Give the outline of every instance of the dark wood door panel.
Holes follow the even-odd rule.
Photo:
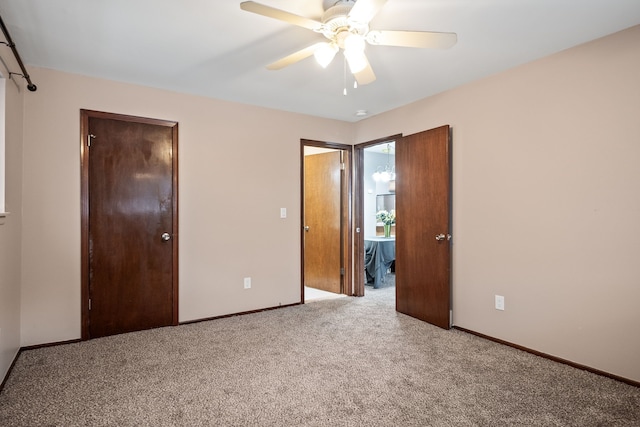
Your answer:
[[[396,169],[398,173],[396,183],[396,206],[398,220],[396,226],[396,307],[398,311],[444,328],[450,328],[451,287],[450,282],[450,242],[448,238],[450,227],[450,153],[449,126],[434,129],[405,137],[396,143]],[[441,240],[436,240],[436,236],[441,235],[446,236]]]
[[[86,169],[86,216],[83,220],[83,235],[87,238],[86,296],[91,303],[87,304],[84,339],[169,325],[177,323],[177,242],[176,171],[177,124],[143,119],[113,117],[101,115],[86,117],[86,132],[92,143],[83,156],[83,165]],[[162,239],[165,232],[169,239]]]

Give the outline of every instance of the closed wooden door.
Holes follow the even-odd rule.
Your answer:
[[[449,125],[404,137],[396,142],[396,210],[397,214],[396,235],[396,310],[446,329],[450,328],[451,291],[450,270],[451,259],[450,248],[450,182],[451,170]]]
[[[341,159],[340,150],[329,152],[304,156],[304,248],[303,258],[304,268],[304,285],[323,290],[341,294]]]
[[[90,338],[177,324],[177,123],[87,111],[83,111],[83,245],[83,314],[83,338]]]

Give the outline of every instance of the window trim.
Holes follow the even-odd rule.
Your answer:
[[[6,136],[6,128],[5,124],[6,118],[6,79],[0,73],[0,218],[4,218],[10,213],[6,211],[6,146],[5,142]]]

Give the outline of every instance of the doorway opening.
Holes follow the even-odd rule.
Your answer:
[[[354,205],[355,230],[354,249],[354,296],[366,296],[366,291],[373,292],[395,288],[395,151],[396,142],[403,136],[398,134],[354,145],[355,171],[355,183],[356,187]],[[394,298],[396,293],[386,292]],[[384,227],[386,222],[390,223],[388,227]],[[386,229],[388,237],[384,237]]]
[[[301,287],[301,302],[331,298],[354,294],[351,277],[352,273],[351,236],[351,167],[352,147],[348,145],[305,140],[301,140],[301,180],[302,184],[301,209],[301,270],[302,274]]]
[[[361,232],[364,236],[364,262],[365,296],[370,293],[380,293],[383,288],[395,288],[395,248],[396,226],[395,181],[396,177],[395,148],[396,140],[392,139],[381,143],[364,147],[363,154],[363,227]],[[383,294],[395,299],[395,292],[387,292]]]

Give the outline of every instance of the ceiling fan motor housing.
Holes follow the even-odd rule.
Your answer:
[[[361,35],[365,35],[369,30],[367,23],[358,23],[354,22],[349,19],[349,14],[356,1],[342,0],[337,2],[332,6],[326,10],[321,19],[323,26],[322,32],[325,37],[337,43],[342,47],[342,42],[348,33],[353,33]]]

